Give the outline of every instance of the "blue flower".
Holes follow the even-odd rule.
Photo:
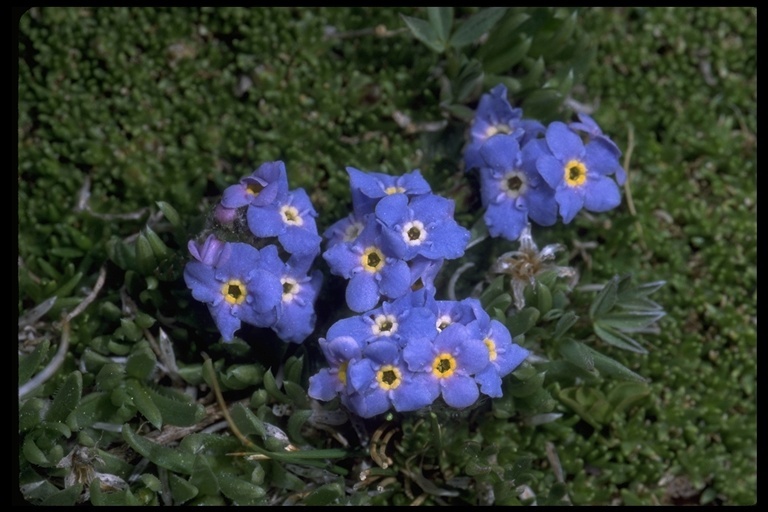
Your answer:
[[[350,363],[360,359],[362,355],[362,348],[355,339],[347,336],[341,336],[333,339],[319,338],[319,344],[327,361],[330,366],[321,370],[309,379],[308,395],[313,398],[319,400],[329,401],[340,395],[343,404],[348,405],[347,381],[348,381],[347,372]]]
[[[391,194],[402,193],[410,197],[430,193],[431,188],[428,182],[424,179],[419,170],[414,170],[399,176],[392,176],[387,174],[374,172],[365,172],[352,167],[346,167],[349,176],[353,207],[354,213],[360,217],[373,211],[378,200]]]
[[[291,266],[295,259],[291,258],[284,267],[281,273],[280,281],[282,285],[282,300],[277,307],[277,319],[272,328],[284,342],[302,343],[311,334],[315,327],[316,315],[314,306],[322,284],[323,277],[321,270],[314,270],[309,276],[305,267],[305,263],[301,262],[298,267]]]
[[[548,152],[537,159],[537,168],[544,179],[555,191],[555,198],[559,205],[560,214],[565,223],[569,223],[582,207],[595,212],[603,212],[617,207],[621,201],[620,192],[616,182],[610,177],[620,167],[616,154],[605,144],[598,141],[590,141],[585,145],[577,134],[561,122],[552,122],[546,130],[546,145]]]
[[[421,290],[425,290],[433,296],[436,292],[434,281],[436,277],[443,265],[444,259],[431,259],[420,256],[416,256],[407,263],[411,273],[410,284],[411,290],[416,291]]]
[[[250,175],[241,179],[239,183],[226,188],[222,195],[221,204],[227,208],[237,208],[248,205],[263,206],[271,204],[288,191],[288,185],[285,164],[281,161],[264,163]]]
[[[385,253],[382,247],[377,225],[372,222],[366,225],[354,243],[338,243],[324,252],[323,257],[329,265],[332,273],[349,279],[346,291],[346,301],[349,308],[356,312],[363,312],[374,308],[382,296],[391,299],[403,296],[410,288],[410,271],[406,262]]]
[[[507,99],[507,88],[502,84],[498,84],[488,93],[483,95],[478,104],[469,132],[469,140],[464,152],[465,170],[484,166],[480,153],[480,149],[484,143],[497,134],[509,134],[523,145],[529,140],[536,138],[539,134],[544,132],[544,126],[539,122],[534,120],[522,119],[522,109],[512,107]]]
[[[609,137],[604,134],[598,124],[588,114],[579,113],[578,116],[579,121],[569,123],[568,127],[578,133],[585,133],[590,140],[598,141],[601,144],[605,145],[607,149],[615,155],[617,162],[622,153],[616,144]],[[626,172],[620,165],[615,172],[616,180],[618,185],[622,186],[626,179]]]
[[[363,345],[379,340],[391,340],[401,347],[408,343],[430,342],[436,333],[434,325],[434,315],[431,310],[414,302],[411,292],[391,302],[386,301],[382,303],[381,307],[368,311],[363,314],[341,319],[334,323],[329,329],[327,335],[331,338],[342,336],[349,336],[355,339]]]
[[[348,380],[351,391],[349,398],[350,409],[362,418],[369,418],[387,411],[393,406],[397,411],[413,411],[429,405],[437,398],[439,390],[426,373],[412,373],[402,361],[399,347],[388,339],[371,343],[363,350],[363,358],[351,363],[348,368]]]
[[[490,235],[514,241],[518,239],[529,218],[541,225],[548,226],[554,224],[557,218],[557,204],[554,191],[542,178],[536,168],[537,158],[545,152],[540,141],[531,141],[521,150],[517,140],[512,135],[497,135],[484,144],[480,151],[484,163],[479,172],[483,204],[487,207],[484,217]]]
[[[284,249],[292,254],[319,254],[321,238],[318,234],[315,219],[317,215],[306,192],[302,189],[296,189],[270,204],[261,207],[249,206],[247,214],[248,227],[256,237],[268,237],[277,236]]]
[[[485,369],[480,371],[475,375],[475,379],[480,385],[480,392],[492,397],[502,397],[501,379],[520,365],[529,356],[529,351],[512,342],[512,337],[508,329],[500,322],[490,317],[477,299],[467,299],[474,311],[477,319],[467,325],[472,337],[482,339],[487,349],[488,364]]]
[[[381,199],[376,206],[375,213],[383,227],[382,233],[388,249],[394,255],[407,261],[418,255],[431,259],[454,259],[462,256],[470,237],[470,232],[458,224],[453,218],[454,201],[432,194],[421,195],[410,199],[403,193],[396,193]]]
[[[403,357],[411,371],[424,373],[429,378],[424,381],[425,393],[431,396],[434,392],[433,388],[437,387],[446,404],[456,408],[465,408],[475,403],[479,396],[478,386],[473,375],[486,367],[488,363],[488,349],[482,340],[473,337],[467,327],[458,323],[453,323],[442,330],[431,343],[409,343],[403,350]]]
[[[263,264],[260,251],[247,244],[241,243],[228,243],[223,247],[217,260],[209,265],[202,261],[192,261],[187,264],[184,271],[185,281],[195,299],[207,304],[215,323],[225,342],[232,341],[235,331],[239,329],[242,321],[257,326],[271,323],[273,312],[282,297],[282,287],[278,276]]]
[[[360,217],[353,212],[347,216],[335,222],[323,233],[323,237],[328,241],[328,248],[338,243],[345,242],[349,243],[354,242],[362,231],[371,214]]]

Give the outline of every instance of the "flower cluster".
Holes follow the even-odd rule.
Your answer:
[[[342,403],[358,416],[368,418],[393,409],[401,412],[417,410],[431,405],[440,397],[449,407],[464,408],[476,403],[481,393],[494,398],[502,396],[501,379],[522,363],[528,355],[528,351],[513,342],[508,329],[500,322],[490,318],[477,299],[469,298],[459,301],[439,301],[425,288],[408,293],[393,301],[384,301],[380,307],[359,315],[339,320],[329,328],[327,336],[318,341],[330,366],[310,377],[308,393],[312,398],[328,401],[339,396]]]
[[[569,223],[582,208],[594,212],[604,212],[617,207],[621,201],[619,186],[624,184],[626,175],[619,162],[620,150],[601,130],[592,118],[585,114],[578,114],[579,121],[566,124],[557,120],[545,127],[537,121],[523,119],[521,109],[513,109],[506,98],[506,86],[499,84],[481,98],[469,133],[470,140],[464,150],[465,170],[477,169],[480,181],[482,204],[486,208],[484,219],[491,236],[517,240],[530,220],[544,226],[554,225],[559,215],[564,223]]]
[[[434,293],[434,279],[445,259],[454,259],[463,255],[470,236],[469,231],[454,221],[454,202],[432,193],[429,185],[418,170],[397,177],[381,173],[371,172],[367,173],[348,166],[353,209],[351,213],[328,228],[324,234],[329,243],[323,257],[329,265],[332,273],[349,280],[346,290],[346,302],[351,310],[361,313],[376,307],[381,299],[392,300],[400,298],[413,289],[425,288]]]
[[[190,240],[188,248],[193,258],[185,267],[184,278],[194,298],[206,304],[224,341],[230,343],[243,322],[258,327],[271,327],[284,342],[302,343],[314,329],[315,317],[314,305],[322,282],[322,272],[310,269],[320,250],[320,240],[314,219],[317,215],[304,189],[289,190],[285,166],[281,161],[265,163],[252,173],[226,189],[213,214],[214,233],[210,233],[201,241]]]

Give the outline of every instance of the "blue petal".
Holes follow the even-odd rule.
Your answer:
[[[430,378],[425,375],[415,375],[410,379],[406,380],[399,386],[391,392],[391,398],[395,409],[400,412],[413,411],[423,408],[432,404],[439,395],[440,391],[439,385],[435,379]]]
[[[584,153],[584,145],[579,136],[567,127],[565,123],[555,121],[548,126],[545,137],[548,145],[553,155],[564,163],[573,158],[581,157]]]
[[[528,218],[527,212],[518,210],[509,202],[490,204],[485,212],[484,217],[489,233],[493,237],[502,237],[508,240],[513,241],[518,240],[521,232],[528,222]]]
[[[358,415],[363,418],[369,418],[385,412],[390,408],[390,402],[388,397],[384,390],[380,389],[364,394],[356,394],[350,397],[350,405],[352,410]]]
[[[584,206],[587,210],[595,212],[602,212],[610,210],[617,207],[621,202],[621,196],[617,185],[610,177],[597,177],[590,182],[585,194]]]
[[[300,227],[296,226],[287,226],[284,232],[279,235],[279,240],[286,251],[292,254],[317,254],[322,240],[320,236],[316,234],[313,221],[311,226],[306,226],[306,220],[304,225]]]
[[[452,376],[441,380],[442,396],[446,403],[450,406],[456,408],[465,408],[475,403],[479,397],[479,392],[477,384],[473,378],[464,375],[454,374]]]
[[[310,376],[309,381],[308,395],[312,398],[318,400],[329,401],[336,397],[341,383],[336,374],[331,374],[329,369],[325,368],[320,370],[317,374]]]
[[[558,205],[555,196],[554,190],[550,189],[548,185],[542,183],[540,187],[529,189],[526,195],[528,210],[528,217],[539,225],[546,226],[552,225],[556,222],[557,218]]]
[[[482,157],[488,166],[504,171],[514,170],[519,166],[520,146],[518,140],[513,135],[499,134],[492,137],[484,144],[480,150]]]
[[[209,303],[214,303],[221,299],[221,289],[222,283],[215,279],[213,268],[196,261],[191,261],[186,264],[184,271],[184,278],[187,285],[191,290],[194,298],[199,301]]]
[[[551,188],[557,190],[559,187],[564,186],[564,163],[549,155],[541,155],[536,163],[536,167],[542,177]]]
[[[374,308],[380,300],[379,288],[372,274],[364,271],[352,276],[347,286],[345,296],[347,304],[351,310],[359,313],[367,311]]]
[[[231,342],[234,336],[234,332],[241,327],[241,320],[234,315],[232,306],[226,302],[222,302],[217,306],[209,306],[209,310],[220,333],[225,342]]]
[[[408,197],[403,193],[397,193],[386,196],[379,200],[375,210],[377,218],[387,227],[392,228],[405,222],[408,216]]]
[[[381,293],[391,299],[395,299],[404,295],[410,290],[410,270],[406,262],[398,259],[392,259],[388,258],[384,267],[379,273],[382,276],[379,285]]]
[[[555,198],[559,205],[559,210],[565,224],[570,223],[578,212],[583,206],[584,202],[584,198],[579,188],[575,190],[567,187],[556,190]]]
[[[485,370],[482,371],[475,375],[475,379],[478,384],[480,384],[480,391],[485,394],[491,397],[502,397],[501,378],[496,367],[492,365],[488,365]]]
[[[277,236],[283,232],[286,226],[279,211],[279,205],[272,205],[260,207],[250,205],[247,211],[247,223],[250,230],[256,237],[266,237]]]

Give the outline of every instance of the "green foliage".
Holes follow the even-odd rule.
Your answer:
[[[24,500],[35,505],[450,505],[753,504],[756,500],[756,10],[747,8],[265,8],[37,7],[26,12],[19,21],[18,172],[19,387],[29,391],[19,398],[19,485]],[[503,396],[459,412],[437,404],[429,410],[362,421],[347,414],[339,402],[319,403],[306,396],[307,378],[318,369],[317,339],[334,320],[335,289],[325,287],[318,329],[303,346],[286,346],[271,333],[252,330],[230,345],[222,344],[204,306],[191,299],[181,279],[190,233],[196,233],[221,191],[263,162],[284,159],[292,187],[305,187],[319,212],[318,225],[323,230],[350,209],[346,165],[397,174],[419,167],[436,191],[456,199],[456,218],[472,230],[473,247],[464,260],[449,264],[439,288],[463,297],[477,292],[484,307],[535,355],[503,380]],[[579,215],[572,224],[533,231],[537,241],[568,246],[558,263],[579,269],[581,287],[546,271],[524,287],[525,306],[518,310],[508,276],[485,274],[509,244],[489,238],[478,212],[480,199],[459,164],[464,132],[480,93],[501,82],[529,119],[567,119],[572,108],[587,108],[628,157],[624,206],[611,214]],[[213,387],[218,385],[229,408],[229,421],[214,401]],[[471,263],[450,287],[450,271]],[[66,324],[70,349],[59,359]],[[36,381],[53,362],[57,370],[41,383]]]

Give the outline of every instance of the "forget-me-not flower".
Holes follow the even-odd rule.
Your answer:
[[[590,211],[603,212],[617,207],[621,201],[620,192],[616,182],[611,176],[620,167],[616,154],[605,144],[598,141],[590,141],[585,145],[579,136],[564,123],[557,121],[548,126],[545,136],[547,152],[537,159],[537,168],[544,179],[555,191],[555,198],[559,206],[559,212],[565,223],[571,222],[580,209],[585,208]]]

